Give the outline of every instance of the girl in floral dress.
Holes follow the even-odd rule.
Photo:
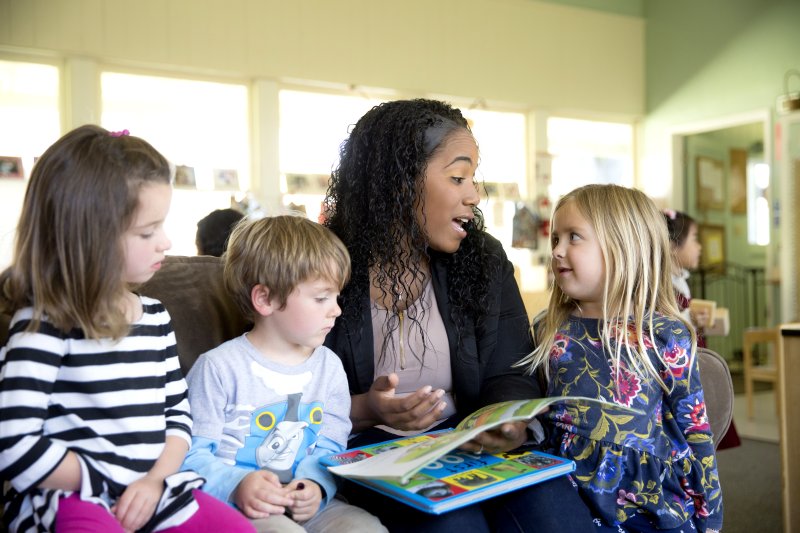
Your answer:
[[[612,185],[590,185],[575,190],[563,197],[555,207],[552,222],[552,268],[555,280],[548,309],[534,324],[536,350],[522,362],[546,379],[548,396],[569,395],[590,396],[641,410],[639,416],[591,405],[557,405],[544,415],[546,450],[575,460],[577,467],[572,477],[594,517],[599,531],[720,531],[722,524],[722,498],[715,454],[696,357],[696,334],[677,308],[671,281],[671,251],[663,216],[652,201],[640,191]]]

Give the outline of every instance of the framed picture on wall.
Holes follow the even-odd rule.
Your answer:
[[[696,166],[696,199],[697,209],[701,211],[710,210],[721,210],[725,208],[724,197],[724,165],[722,161],[712,158],[704,156],[698,156],[695,158]]]
[[[725,261],[725,230],[724,226],[718,225],[698,224],[698,235],[700,243],[702,247],[700,263],[701,267],[708,269],[715,268],[723,268]]]
[[[239,190],[238,175],[238,171],[235,169],[213,169],[214,185],[214,190]]]
[[[0,156],[0,178],[22,179],[24,177],[22,159],[19,157]]]
[[[730,177],[729,184],[730,188],[731,212],[735,213],[744,214],[747,212],[747,151],[743,149],[730,149]]]
[[[326,174],[286,174],[287,192],[290,194],[325,195],[327,191],[330,176]]]
[[[175,186],[181,188],[196,189],[196,182],[194,169],[195,168],[183,165],[177,165],[175,173]]]

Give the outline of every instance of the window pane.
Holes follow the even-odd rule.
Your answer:
[[[102,99],[102,126],[113,131],[127,129],[134,135],[144,138],[176,165],[190,167],[179,172],[169,217],[166,226],[173,243],[172,254],[191,255],[196,254],[195,243],[196,223],[213,209],[230,207],[230,195],[250,188],[250,158],[248,94],[246,85],[230,84],[106,72],[101,75]]]
[[[552,183],[548,194],[554,203],[561,196],[577,187],[591,183],[604,183],[615,184],[631,187],[633,183],[633,129],[630,124],[614,123],[550,117],[547,124],[548,150],[552,156]]]
[[[480,158],[479,177],[488,182],[503,183],[518,183],[522,197],[526,196],[526,135],[525,116],[521,113],[499,112],[483,110],[462,110],[463,114],[471,121],[471,127],[478,143],[480,150]]]
[[[55,66],[18,62],[0,61],[0,139],[0,154],[9,168],[0,172],[4,174],[0,180],[0,210],[4,214],[0,219],[0,269],[7,267],[11,261],[14,235],[22,204],[27,183],[25,179],[15,177],[19,172],[26,178],[30,176],[34,160],[60,136],[59,89],[59,72]]]
[[[484,184],[487,192],[479,206],[484,214],[487,231],[501,241],[512,262],[519,265],[525,265],[527,261],[528,251],[512,248],[513,221],[518,202],[527,198],[526,164],[526,117],[523,113],[501,112],[480,109],[466,110],[462,109],[462,113],[469,121],[480,150],[480,162],[476,179]]]
[[[339,149],[343,141],[347,139],[350,129],[367,111],[383,101],[358,96],[340,95],[289,90],[282,90],[279,95],[280,105],[279,147],[283,200],[285,206],[304,211],[311,220],[318,220],[329,176],[338,163]]]

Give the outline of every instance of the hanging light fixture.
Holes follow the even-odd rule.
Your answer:
[[[800,91],[796,91],[790,92],[789,87],[789,81],[793,76],[800,79],[800,70],[796,69],[788,69],[784,76],[784,93],[778,97],[777,108],[778,112],[783,114],[795,111],[800,110]]]

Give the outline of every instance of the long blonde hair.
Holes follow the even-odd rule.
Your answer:
[[[654,346],[653,319],[658,314],[679,320],[685,324],[692,337],[691,358],[696,354],[696,335],[693,328],[681,315],[676,304],[671,278],[672,253],[667,230],[663,215],[652,200],[639,190],[613,185],[600,185],[594,184],[575,189],[560,199],[553,210],[553,215],[568,202],[572,203],[595,230],[602,251],[605,273],[602,306],[602,344],[611,356],[615,369],[619,369],[623,351],[635,371],[642,376],[649,375],[665,390],[669,390],[648,356],[645,346],[645,330]],[[536,349],[518,364],[527,365],[531,373],[541,366],[545,377],[549,381],[549,354],[557,332],[580,304],[567,295],[554,282],[547,312],[535,320]],[[613,348],[611,341],[613,330],[625,332],[635,331],[635,342],[631,342],[630,336],[624,333]]]

